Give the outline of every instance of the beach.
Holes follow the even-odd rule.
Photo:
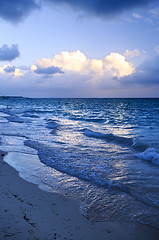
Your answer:
[[[17,171],[3,161],[3,156],[0,157],[0,240],[6,239],[19,240],[23,239],[48,240],[57,239],[62,240],[98,240],[115,240],[119,239],[124,240],[137,240],[141,239],[148,240],[157,240],[159,235],[159,230],[139,223],[125,222],[92,222],[82,216],[79,210],[80,204],[76,201],[57,194],[47,192],[39,189],[37,185],[28,182],[24,180],[19,176]],[[4,154],[2,151],[0,155]]]
[[[1,36],[0,51],[0,240],[159,240],[159,40],[159,0],[120,0],[91,0],[14,0],[0,1]]]

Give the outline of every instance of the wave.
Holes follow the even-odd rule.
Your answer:
[[[72,154],[68,153],[70,152],[64,153],[61,148],[53,148],[39,142],[30,140],[27,140],[23,143],[27,146],[33,148],[37,150],[40,161],[48,166],[52,167],[58,171],[63,172],[71,176],[78,178],[78,179],[88,181],[100,187],[106,187],[115,189],[131,195],[133,197],[139,201],[142,202],[148,206],[153,206],[153,207],[158,209],[159,208],[159,204],[147,198],[143,197],[128,186],[121,184],[117,181],[112,180],[103,176],[102,175],[98,170],[92,170],[91,166],[83,164],[79,165],[76,161],[72,162]],[[159,158],[159,153],[158,155],[158,160]]]
[[[124,146],[128,146],[132,148],[136,151],[138,152],[142,152],[146,150],[149,146],[149,145],[140,141],[136,139],[124,137],[118,136],[110,133],[106,134],[86,129],[83,134],[88,137],[91,137],[99,139],[103,139],[107,141],[108,142],[110,142]]]
[[[5,118],[9,121],[7,122],[12,122],[23,123],[24,122],[21,118],[16,115],[16,114],[23,113],[23,111],[17,110],[14,111],[10,108],[8,107],[1,110],[1,112],[2,112],[8,115],[9,116],[4,116],[4,118]]]
[[[134,139],[132,147],[137,151],[142,152],[146,150],[149,146],[149,145],[140,141],[136,139]]]
[[[24,117],[34,118],[38,118],[40,117],[34,114],[31,114],[25,113],[21,116]]]
[[[90,122],[99,123],[104,123],[106,120],[102,118],[87,118],[73,117],[68,118],[71,120],[78,121]]]
[[[39,110],[34,109],[30,110],[25,111],[29,113],[43,114],[49,113],[53,113],[56,111],[52,110]]]
[[[22,119],[15,115],[10,116],[4,117],[10,122],[15,122],[20,123],[24,123],[24,121]]]
[[[10,107],[7,107],[0,110],[0,111],[11,116],[13,116],[17,114],[22,114],[26,111],[25,110],[15,109],[14,110]]]
[[[101,176],[98,172],[92,171],[92,169],[89,169],[88,166],[82,164],[80,169],[78,163],[76,166],[76,162],[72,163],[71,158],[71,154],[67,153],[67,154],[62,152],[61,149],[57,148],[52,148],[45,145],[36,141],[28,140],[27,140],[23,143],[27,146],[35,149],[38,151],[38,155],[41,162],[61,172],[63,172],[71,176],[76,177],[80,179],[92,182],[92,183],[102,187],[106,186],[113,187],[119,189],[125,189],[125,191],[127,191],[123,185],[122,187],[119,183]]]
[[[133,145],[133,138],[129,138],[117,136],[110,133],[106,134],[98,132],[97,132],[90,130],[86,129],[88,130],[85,130],[83,134],[88,137],[98,138],[99,139],[103,139],[109,142],[113,142],[121,145],[126,145],[130,146]]]
[[[59,124],[56,123],[56,121],[52,121],[52,122],[47,123],[46,127],[50,129],[54,129],[60,126],[59,125]]]
[[[49,133],[54,134],[55,134],[58,129],[59,129],[60,125],[61,124],[58,124],[56,120],[50,119],[47,120],[46,128],[53,130]]]
[[[49,119],[48,121],[47,119],[48,124],[47,122],[46,128],[51,129],[53,130],[49,133],[54,134],[55,134],[58,129],[60,125],[58,124],[56,120]]]
[[[142,159],[148,161],[149,161],[154,164],[159,165],[159,153],[157,153],[156,149],[152,148],[149,148],[144,151],[144,152],[136,154],[135,155],[137,158]]]
[[[1,133],[2,136],[6,136],[17,137],[28,139],[28,137],[22,134],[18,133]]]

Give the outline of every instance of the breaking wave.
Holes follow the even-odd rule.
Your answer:
[[[154,164],[159,165],[159,153],[156,152],[156,149],[152,148],[149,148],[144,151],[144,152],[136,154],[135,155],[137,158],[142,159],[148,161],[149,161]]]
[[[130,146],[133,145],[133,138],[128,138],[114,135],[110,133],[106,134],[98,132],[97,132],[90,130],[85,130],[84,133],[85,136],[90,137],[101,139],[103,139],[109,142],[113,142],[121,145],[126,145]]]

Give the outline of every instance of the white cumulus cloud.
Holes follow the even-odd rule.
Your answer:
[[[132,74],[134,72],[134,68],[132,64],[127,61],[124,56],[118,53],[112,53],[107,56],[103,59],[90,59],[86,57],[83,53],[78,50],[77,51],[69,52],[68,51],[62,52],[51,59],[46,58],[37,60],[35,64],[31,66],[31,69],[35,71],[38,67],[43,68],[47,68],[52,66],[57,67],[61,69],[65,72],[70,71],[75,73],[76,72],[77,74],[90,75],[90,79],[96,75],[97,78],[103,77],[107,78],[108,77],[116,77],[118,78]]]
[[[106,72],[109,71],[110,71],[111,75],[118,78],[132,74],[134,72],[134,68],[132,64],[127,61],[126,60],[124,56],[118,53],[112,53],[106,57],[105,58],[103,62],[103,68]]]
[[[25,68],[21,67],[18,68],[14,66],[10,65],[5,65],[0,67],[0,71],[1,89],[5,89],[7,88],[8,94],[14,90],[16,93],[20,93],[20,95],[37,96],[45,96],[49,97],[53,96],[60,97],[88,97],[95,96],[93,97],[101,96],[100,94],[102,91],[104,95],[105,92],[109,93],[113,89],[118,89],[123,78],[132,75],[135,71],[134,66],[126,59],[124,55],[115,52],[111,53],[102,59],[93,59],[87,58],[85,54],[78,50],[71,52],[67,51],[59,53],[52,58],[47,58],[39,59],[31,66],[29,70]],[[26,71],[24,74],[24,70]]]

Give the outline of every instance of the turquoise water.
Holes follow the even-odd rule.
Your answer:
[[[0,98],[0,128],[1,144],[0,148],[8,152],[4,160],[19,171],[20,176],[29,181],[36,183],[39,187],[48,191],[55,192],[74,198],[79,199],[81,203],[81,213],[91,220],[128,221],[139,221],[159,228],[159,142],[158,138],[159,134],[159,99],[41,99],[19,98]]]

